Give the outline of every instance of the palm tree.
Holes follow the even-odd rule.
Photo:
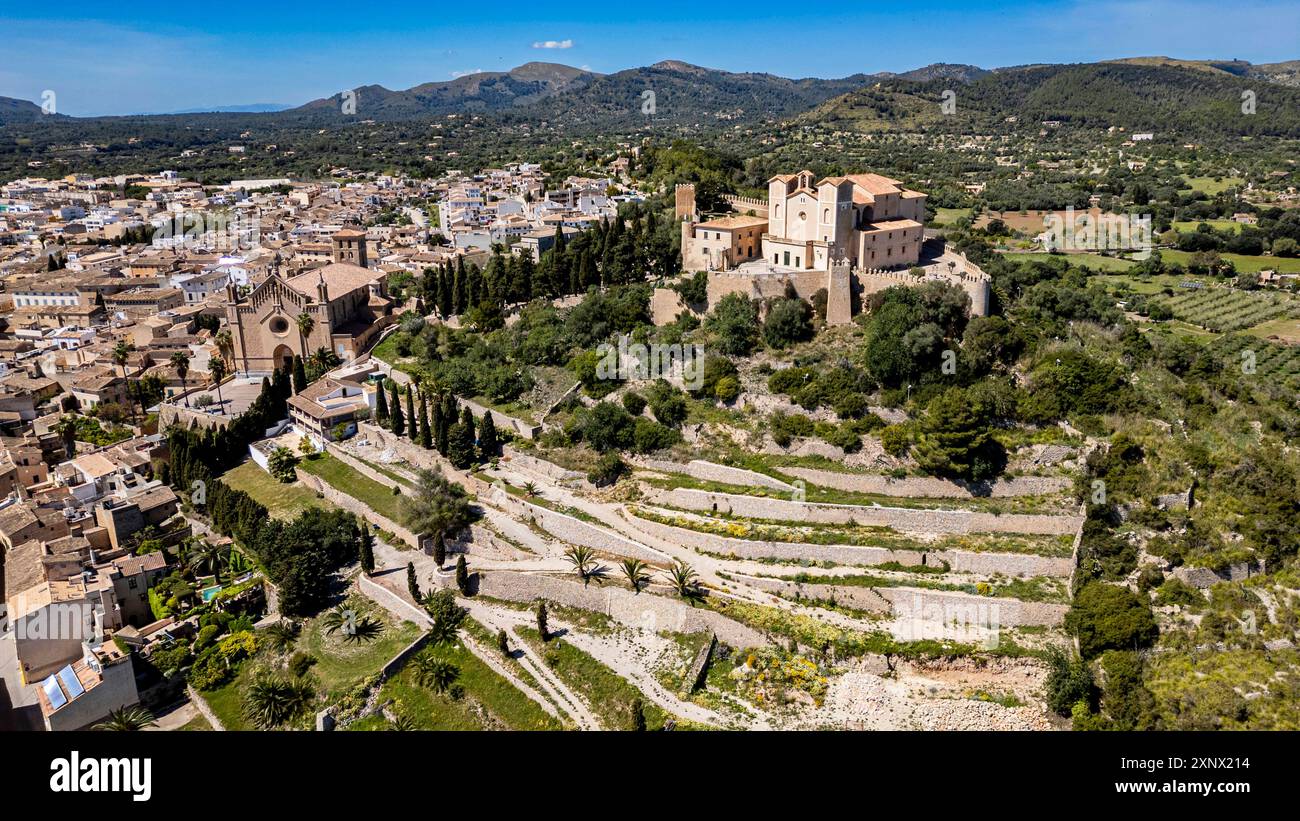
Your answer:
[[[306,360],[309,356],[308,345],[307,341],[314,330],[316,323],[313,317],[308,313],[304,311],[294,319],[300,332],[302,357]]]
[[[528,481],[521,487],[527,497],[531,498],[540,495],[540,489],[534,482]]]
[[[388,729],[393,731],[406,732],[417,731],[420,729],[411,717],[404,713],[396,715],[390,724]]]
[[[458,677],[460,672],[457,666],[447,661],[431,655],[422,655],[415,658],[411,665],[416,683],[422,687],[427,687],[437,693],[443,693],[453,684]]]
[[[229,328],[224,328],[215,335],[214,340],[221,358],[227,361],[233,361],[233,338]]]
[[[282,725],[299,715],[306,709],[315,694],[310,684],[300,680],[292,680],[272,675],[265,675],[255,679],[247,689],[242,710],[243,716],[264,730]]]
[[[289,619],[281,619],[267,628],[264,633],[273,648],[278,651],[283,651],[292,647],[295,643],[301,629],[298,623]]]
[[[590,576],[594,575],[595,556],[592,548],[582,545],[572,545],[565,552],[564,557],[573,567],[575,571],[586,584],[589,580]]]
[[[207,572],[211,572],[216,580],[220,582],[220,573],[222,568],[227,565],[228,561],[229,548],[204,541],[194,546],[188,558],[188,566],[191,571],[200,574]]]
[[[633,587],[635,592],[639,594],[642,588],[650,582],[650,575],[646,572],[647,568],[646,562],[636,559],[625,559],[620,563],[620,567],[625,577]]]
[[[190,358],[184,351],[175,351],[170,358],[170,363],[175,369],[179,378],[182,383],[182,393],[186,393],[186,377],[188,373]],[[188,396],[185,396],[185,404],[188,409],[189,403]]]
[[[111,355],[112,362],[121,368],[123,381],[127,380],[125,366],[129,358],[132,348],[126,341],[119,341],[114,348]],[[136,421],[135,407],[128,399],[128,404],[131,408],[132,418],[133,425]],[[129,382],[128,384],[128,394],[129,392]]]
[[[154,716],[146,709],[137,705],[129,707],[125,706],[110,711],[108,716],[105,720],[93,725],[92,729],[100,731],[138,731],[147,727],[158,726]]]
[[[372,617],[368,616],[356,617],[356,612],[341,605],[327,612],[323,618],[322,624],[326,627],[326,633],[331,635],[341,630],[343,634],[344,643],[365,642],[373,640],[383,631],[383,624]]]
[[[76,418],[73,416],[64,416],[54,427],[55,432],[58,433],[64,445],[66,458],[70,459],[75,456],[77,428]]]
[[[700,597],[697,575],[691,566],[678,558],[667,573],[667,580],[680,597],[691,600]]]
[[[226,362],[221,358],[210,359],[209,368],[218,394],[219,404],[224,414],[224,400],[221,389],[221,382],[228,373]]]

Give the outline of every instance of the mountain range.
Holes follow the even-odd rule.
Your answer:
[[[230,106],[228,110],[109,118],[70,118],[75,122],[128,120],[138,128],[154,123],[171,129],[200,117],[207,123],[251,122],[280,127],[317,127],[367,120],[395,122],[442,118],[454,114],[490,115],[512,123],[544,123],[574,131],[634,130],[661,125],[703,131],[767,122],[834,123],[838,127],[868,130],[924,126],[936,118],[934,102],[948,85],[960,84],[958,110],[992,123],[1011,116],[1072,121],[1080,124],[1142,126],[1201,123],[1205,117],[1235,110],[1242,91],[1270,87],[1269,95],[1260,94],[1260,111],[1269,104],[1294,106],[1300,94],[1300,61],[1257,65],[1240,60],[1200,61],[1158,57],[1140,57],[1098,63],[1024,66],[987,69],[972,65],[934,64],[903,73],[857,74],[838,79],[791,79],[764,73],[733,73],[671,60],[606,75],[554,63],[531,62],[506,72],[482,72],[396,91],[370,84],[283,110],[270,111],[274,106]],[[0,97],[0,126],[33,123],[45,116],[33,102]]]

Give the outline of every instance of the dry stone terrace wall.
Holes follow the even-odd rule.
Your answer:
[[[662,564],[670,563],[669,556],[614,533],[604,528],[526,501],[497,488],[492,488],[485,497],[506,512],[524,519],[530,519],[560,541],[570,544],[582,545],[609,554]]]
[[[806,599],[833,601],[863,611],[888,614],[894,617],[946,623],[956,621],[963,624],[987,627],[1060,626],[1069,605],[1037,602],[1025,602],[1017,599],[975,596],[959,592],[903,587],[872,587],[849,585],[807,584],[785,580],[746,576],[740,578],[748,585],[791,598],[801,596]]]
[[[603,613],[624,625],[659,631],[669,630],[684,633],[707,631],[715,633],[719,640],[736,648],[759,647],[768,643],[763,634],[711,610],[691,606],[682,602],[645,592],[638,594],[616,587],[593,584],[586,585],[550,576],[502,571],[479,572],[478,595],[512,601],[530,603],[540,598],[577,608]]]
[[[417,536],[406,528],[388,518],[377,513],[369,506],[357,499],[338,490],[328,483],[309,473],[303,471],[300,467],[296,467],[295,472],[299,481],[308,488],[319,493],[329,502],[352,513],[360,516],[364,519],[395,535],[412,547],[419,548],[420,542]]]
[[[545,476],[560,483],[568,485],[580,484],[586,485],[585,474],[563,468],[551,462],[537,458],[519,451],[512,447],[508,446],[503,449],[503,457],[502,462],[509,466]]]
[[[634,464],[656,471],[684,474],[703,481],[711,481],[740,486],[753,486],[788,492],[797,490],[794,486],[773,477],[753,471],[718,464],[702,460],[693,460],[687,463],[682,463],[651,459],[632,460]]]
[[[771,559],[794,561],[804,560],[849,565],[876,565],[894,562],[906,566],[926,565],[940,568],[946,562],[952,572],[1027,577],[1041,576],[1066,577],[1073,571],[1073,561],[1068,558],[1056,558],[1026,554],[937,550],[893,550],[879,547],[760,541],[731,538],[663,524],[626,514],[635,528],[668,541],[703,552],[756,560]]]
[[[946,480],[929,477],[909,477],[898,479],[880,475],[847,473],[799,467],[783,467],[782,471],[817,486],[846,491],[909,498],[952,498],[969,499],[975,496],[968,487]],[[996,498],[1056,494],[1071,487],[1071,481],[1063,477],[1015,477],[1000,479],[989,488],[989,496]]]
[[[727,513],[741,517],[812,523],[886,526],[902,532],[953,534],[988,533],[1012,533],[1036,535],[1062,535],[1075,533],[1082,525],[1083,517],[1027,514],[995,514],[975,511],[910,509],[810,503],[678,488],[668,491],[646,487],[645,496],[650,502],[684,509]]]

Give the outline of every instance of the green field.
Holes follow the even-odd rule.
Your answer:
[[[969,208],[937,208],[935,217],[930,227],[952,226],[957,220],[970,216],[973,209]]]
[[[268,670],[287,675],[282,668],[284,658],[294,651],[309,653],[317,658],[306,676],[314,685],[319,700],[312,707],[313,711],[338,702],[343,695],[374,675],[394,656],[418,637],[421,630],[411,622],[398,622],[385,611],[363,597],[353,596],[346,605],[361,613],[375,617],[383,623],[384,629],[376,639],[361,643],[345,643],[340,634],[327,635],[319,617],[305,621],[293,651],[277,653],[267,648],[259,649],[256,655],[242,663],[235,678],[220,687],[203,692],[203,696],[227,730],[255,729],[242,715],[245,688],[257,673]],[[309,723],[306,716],[298,718],[299,723]]]
[[[1245,180],[1238,177],[1224,177],[1216,178],[1203,176],[1201,177],[1185,177],[1185,190],[1198,190],[1213,196],[1230,188],[1244,186]]]
[[[1072,265],[1085,266],[1098,270],[1111,271],[1127,271],[1134,263],[1130,260],[1089,253],[1056,255],[1043,252],[1016,252],[1003,255],[1009,260],[1018,262],[1031,261],[1043,261],[1049,259],[1067,259]]]
[[[220,476],[221,480],[231,488],[244,491],[267,508],[273,517],[286,520],[295,518],[300,513],[310,508],[327,508],[331,505],[326,501],[317,497],[314,492],[296,483],[287,484],[277,481],[250,459]]]
[[[1184,221],[1176,221],[1172,223],[1173,229],[1184,233],[1192,233],[1197,231],[1200,224],[1206,224],[1216,231],[1230,231],[1239,232],[1245,226],[1231,219],[1208,219],[1206,220]]]
[[[398,623],[385,611],[361,596],[352,596],[346,605],[356,611],[381,619],[386,627],[376,639],[366,642],[349,643],[344,641],[341,631],[331,635],[326,632],[321,619],[313,619],[304,625],[298,641],[297,650],[316,656],[318,662],[311,667],[312,674],[318,679],[320,687],[331,701],[356,686],[366,677],[374,674],[420,635],[420,629],[413,622],[405,621]]]
[[[400,496],[394,494],[390,488],[363,475],[353,468],[328,454],[318,454],[300,461],[299,465],[302,470],[318,477],[336,489],[357,499],[370,507],[377,513],[394,521],[401,522]]]
[[[1281,273],[1300,273],[1300,258],[1294,258],[1266,256],[1252,256],[1228,253],[1222,253],[1220,258],[1232,262],[1237,271],[1256,272],[1269,269],[1276,270]],[[1176,262],[1186,266],[1192,257],[1191,252],[1168,249],[1160,249],[1161,259],[1167,264]]]
[[[458,640],[453,643],[428,646],[419,653],[455,664],[459,672],[455,682],[465,691],[458,699],[450,693],[440,694],[417,684],[408,664],[382,687],[381,700],[394,699],[394,711],[410,719],[417,727],[427,730],[558,730],[563,728],[559,722],[536,703],[477,657]],[[380,729],[384,727],[353,726],[354,729]]]

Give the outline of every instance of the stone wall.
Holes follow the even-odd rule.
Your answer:
[[[495,424],[499,431],[506,431],[527,439],[534,439],[542,433],[542,426],[538,424],[514,417],[486,407],[469,399],[457,397],[462,407],[468,407],[475,418],[481,420],[485,414],[491,413]]]
[[[495,505],[503,510],[524,520],[531,520],[562,542],[586,546],[608,554],[662,564],[672,563],[667,555],[635,542],[602,527],[524,500],[498,488],[493,488],[486,497]]]
[[[645,496],[651,502],[684,509],[729,513],[741,517],[815,523],[886,526],[902,532],[963,534],[974,533],[1011,533],[1045,535],[1073,534],[1081,527],[1083,517],[1030,514],[995,514],[986,512],[954,510],[936,510],[819,504],[678,488],[668,491],[646,487]]]
[[[1060,626],[1069,605],[1038,602],[1026,602],[1019,599],[977,596],[955,591],[944,591],[906,587],[868,587],[853,585],[805,584],[789,580],[745,576],[744,580],[747,584],[790,598],[801,596],[806,599],[831,601],[864,611],[889,614],[895,618],[950,623],[954,620],[961,624],[986,627]]]
[[[705,631],[713,632],[720,641],[738,648],[765,646],[768,642],[762,633],[716,612],[646,592],[637,594],[619,587],[580,583],[550,576],[502,571],[479,572],[478,594],[511,601],[530,603],[540,598],[573,607],[603,613],[622,624],[643,629],[689,633]]]
[[[315,476],[306,472],[300,467],[294,467],[299,482],[310,489],[321,494],[326,500],[337,506],[360,516],[364,519],[395,535],[414,548],[420,549],[420,542],[417,536],[406,528],[386,517],[379,514],[363,502],[337,489]]]
[[[1208,568],[1199,568],[1180,566],[1173,571],[1173,576],[1183,582],[1199,589],[1207,589],[1218,583],[1228,581],[1242,581],[1250,577],[1264,572],[1264,566],[1260,563],[1239,562],[1231,565],[1223,571],[1218,571]]]
[[[1073,569],[1073,560],[1027,554],[938,550],[893,550],[879,547],[759,541],[738,539],[699,532],[634,517],[629,518],[633,526],[653,536],[702,552],[754,560],[773,559],[791,561],[831,562],[838,564],[871,566],[895,562],[904,566],[922,566],[940,567],[946,563],[952,572],[1020,577],[1046,576],[1065,578]]]
[[[877,474],[855,474],[799,467],[783,467],[782,471],[817,486],[852,492],[911,498],[972,498],[977,495],[1001,498],[1058,493],[1071,487],[1071,481],[1064,477],[1016,477],[1000,479],[986,488],[976,488],[978,495],[967,485],[933,477],[908,477],[899,479]]]
[[[655,288],[652,293],[651,306],[652,321],[657,327],[673,323],[679,314],[684,311],[691,313],[690,309],[685,304],[676,290],[669,288]]]
[[[711,481],[740,486],[753,486],[793,493],[795,487],[771,476],[753,471],[718,464],[702,460],[694,460],[684,463],[653,459],[631,459],[632,464],[658,471],[684,474],[703,481]]]
[[[582,485],[586,483],[585,475],[580,472],[566,469],[552,462],[537,458],[522,452],[510,446],[506,446],[503,450],[503,462],[512,467],[518,467],[526,471],[542,475],[554,480],[559,483],[571,486],[576,485]]]

